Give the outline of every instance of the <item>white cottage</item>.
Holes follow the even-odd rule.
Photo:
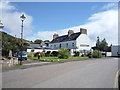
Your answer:
[[[69,30],[67,35],[59,36],[58,34],[54,34],[53,36],[53,40],[49,43],[49,48],[54,49],[64,48],[68,48],[71,53],[74,51],[80,51],[82,53],[89,52],[91,49],[91,42],[87,34],[87,29],[80,28],[80,32],[74,33],[74,31],[73,30]]]

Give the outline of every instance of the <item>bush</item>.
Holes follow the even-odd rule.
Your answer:
[[[50,56],[51,51],[47,51],[45,54],[45,56]]]
[[[94,50],[92,56],[94,58],[101,58],[102,57],[101,53],[97,50]]]
[[[80,54],[80,52],[78,51],[74,51],[74,56],[79,56]]]
[[[92,58],[92,53],[91,52],[86,55],[90,58]]]
[[[28,57],[34,57],[34,54],[29,54]]]
[[[40,57],[44,57],[46,55],[44,53],[40,52]],[[38,52],[34,53],[34,56],[37,57],[38,56]]]
[[[46,55],[44,53],[40,53],[40,57],[44,57]]]
[[[57,57],[59,53],[58,51],[54,51],[50,54],[53,56]]]
[[[38,56],[38,52],[34,53],[34,56],[37,57]]]
[[[82,54],[81,57],[84,57],[86,55]]]
[[[58,51],[58,54],[59,52],[58,57],[62,59],[67,59],[69,56],[69,52],[66,48],[62,48]]]

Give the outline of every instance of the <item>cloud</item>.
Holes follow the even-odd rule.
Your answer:
[[[6,2],[1,1],[0,4],[0,10],[4,10],[2,11],[7,10],[12,10],[17,9],[15,7],[11,5],[9,1],[4,1]]]
[[[18,37],[20,37],[21,29],[21,23],[20,16],[24,13],[26,17],[26,20],[24,22],[24,36],[29,35],[32,31],[32,27],[33,29],[32,24],[33,20],[32,16],[29,15],[24,12],[18,12],[16,8],[12,5],[11,4],[10,2],[0,2],[0,9],[2,9],[2,17],[0,17],[0,20],[2,20],[4,25],[4,30],[9,32],[10,34],[14,36],[15,35]]]
[[[88,22],[83,25],[76,26],[59,30],[53,31],[48,31],[36,32],[36,33],[32,35],[32,28],[33,28],[32,24],[33,20],[32,16],[29,15],[23,12],[19,12],[15,9],[17,8],[15,7],[8,2],[3,2],[5,3],[0,2],[0,9],[2,8],[3,11],[2,12],[3,17],[2,18],[0,16],[0,19],[2,19],[3,22],[5,27],[5,30],[7,30],[13,35],[17,35],[17,37],[20,37],[21,29],[21,23],[20,16],[24,13],[27,18],[26,19],[24,22],[24,36],[28,35],[29,37],[27,37],[28,40],[32,40],[32,41],[36,39],[47,40],[52,40],[54,32],[59,34],[59,36],[64,35],[66,35],[69,29],[74,30],[74,32],[79,32],[80,30],[80,28],[86,28],[88,31],[88,35],[90,38],[93,44],[96,42],[97,36],[99,36],[101,40],[104,38],[110,43],[108,44],[117,44],[118,42],[118,12],[116,8],[115,10],[116,4],[114,3],[110,3],[102,7],[102,9],[106,9],[107,10],[97,13],[96,13],[92,15],[88,18]],[[31,36],[29,36],[30,34]]]
[[[73,32],[79,32],[80,30],[80,28],[86,28],[88,31],[88,35],[90,38],[93,44],[95,44],[97,37],[98,35],[102,41],[103,38],[106,38],[107,42],[109,42],[109,44],[117,44],[118,42],[118,11],[116,10],[108,10],[106,11],[105,11],[93,14],[93,15],[88,18],[88,22],[87,23],[83,25],[77,26],[72,27],[60,30],[52,31],[39,32],[35,35],[36,37],[44,40],[47,39],[52,40],[53,35],[54,33],[58,33],[60,35],[64,35],[68,33],[66,32],[70,29],[75,31]]]
[[[103,6],[102,9],[104,10],[108,9],[106,10],[110,9],[114,9],[117,8],[118,3],[108,3],[108,4]]]

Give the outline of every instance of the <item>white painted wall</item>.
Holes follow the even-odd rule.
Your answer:
[[[57,43],[53,43],[49,44],[49,48],[56,49],[60,48],[60,44],[61,44],[61,48],[67,48],[71,49],[72,48],[76,48],[76,41],[75,40],[73,41],[69,41]],[[68,46],[66,45],[68,42]],[[74,42],[74,46],[72,45]]]
[[[91,41],[87,35],[86,34],[82,34],[77,38],[76,42],[76,46],[77,46],[79,50],[90,50],[91,48]],[[88,46],[79,46],[81,45],[90,45]]]
[[[42,52],[44,50],[42,49],[27,49],[27,52],[31,52],[31,50],[34,50],[34,52]]]
[[[115,46],[112,46],[111,50],[112,52],[112,56],[118,56],[118,52],[120,55],[120,45],[118,46],[119,45]]]
[[[36,49],[35,48],[33,53],[40,52],[43,52],[43,49]],[[56,49],[45,49],[44,48],[45,52],[49,51],[53,52],[51,51],[59,51]],[[27,49],[27,52],[30,53],[31,51],[32,50],[34,49],[32,49]]]

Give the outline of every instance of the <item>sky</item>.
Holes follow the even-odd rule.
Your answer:
[[[118,43],[118,10],[117,3],[113,2],[114,3],[110,2],[0,2],[0,10],[2,10],[2,17],[0,17],[4,25],[5,26],[4,31],[14,36],[20,37],[21,29],[21,23],[20,16],[23,14],[25,14],[26,18],[24,22],[24,39],[31,40],[33,41],[37,39],[46,40],[52,40],[54,32],[59,34],[59,36],[64,35],[66,35],[69,29],[74,31],[75,32],[79,32],[80,30],[80,28],[86,28],[88,32],[88,35],[94,45],[98,35],[100,38],[100,40],[106,38],[106,40],[109,44],[113,44],[113,45]]]

